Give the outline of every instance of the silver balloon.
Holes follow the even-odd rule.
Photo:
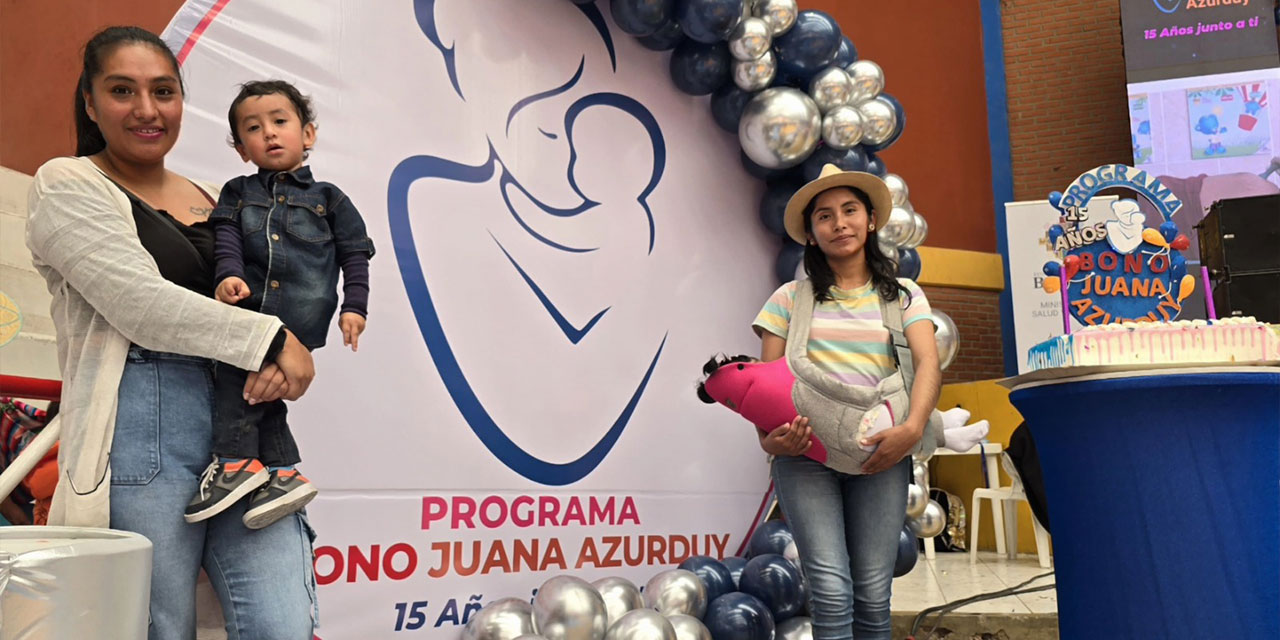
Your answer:
[[[776,37],[788,31],[795,23],[798,13],[797,0],[756,0],[752,11],[753,15],[762,19],[769,27],[773,36]]]
[[[639,590],[631,581],[620,577],[607,577],[595,581],[591,583],[598,591],[604,600],[608,615],[608,624],[611,625],[629,611],[641,608],[645,605]]]
[[[893,173],[888,173],[882,178],[891,193],[893,206],[903,206],[907,203],[909,195],[909,189],[907,184],[901,176]]]
[[[852,103],[857,104],[875,98],[883,91],[885,84],[884,72],[878,64],[870,60],[858,60],[845,67],[852,80],[853,86]]]
[[[898,262],[898,255],[897,246],[888,242],[881,236],[877,233],[877,244],[882,254],[895,264],[895,269]]]
[[[770,49],[757,59],[745,61],[733,61],[732,66],[732,74],[735,85],[745,91],[756,91],[768,87],[776,75],[776,58]]]
[[[704,615],[707,603],[707,591],[701,580],[692,572],[680,569],[674,569],[658,573],[647,582],[643,592],[645,605],[664,614],[682,613],[700,618]]]
[[[911,212],[902,207],[893,207],[883,227],[877,230],[878,237],[885,242],[895,247],[901,247],[903,243],[909,239],[914,229],[914,219]]]
[[[759,17],[748,17],[741,20],[738,25],[729,37],[728,44],[730,52],[735,59],[745,61],[757,59],[769,51],[772,43],[772,34],[769,24]]]
[[[829,146],[838,150],[848,149],[861,142],[863,135],[863,121],[860,112],[854,107],[847,105],[842,105],[831,110],[824,116],[822,124],[822,134],[824,142]]]
[[[515,638],[512,640],[546,640],[545,636],[535,635],[530,634],[528,635],[522,635]]]
[[[774,636],[776,640],[813,640],[813,631],[811,618],[798,616],[787,619],[782,622],[777,624]]]
[[[915,535],[924,538],[928,538],[936,536],[942,532],[946,525],[946,513],[936,501],[929,500],[921,516],[908,520],[908,526]]]
[[[846,71],[838,67],[833,66],[818,72],[811,80],[809,86],[809,93],[821,111],[825,113],[837,107],[848,104],[852,96],[853,88],[852,80]]]
[[[763,90],[747,104],[739,123],[739,141],[744,151],[756,164],[769,169],[785,169],[799,164],[811,154],[820,137],[822,121],[818,107],[808,95],[798,89],[781,87]]]
[[[626,613],[617,621],[610,626],[605,636],[605,640],[677,640],[676,633],[671,623],[662,614],[650,609],[638,609]]]
[[[857,107],[863,119],[864,127],[863,131],[864,142],[874,145],[887,141],[893,135],[897,125],[896,111],[888,102],[878,99],[861,102]]]
[[[914,225],[913,233],[910,237],[902,246],[907,249],[914,249],[923,244],[928,232],[928,225],[923,215],[912,210]]]
[[[505,598],[489,603],[469,619],[462,633],[463,640],[508,640],[534,633],[534,625],[532,617],[532,606],[525,600],[514,598]]]
[[[601,640],[607,629],[607,612],[604,601],[598,591],[587,582],[571,576],[558,576],[545,581],[537,592],[532,605],[535,632],[551,640]]]
[[[913,482],[918,485],[924,487],[928,485],[928,468],[927,463],[919,460],[913,460]]]
[[[906,515],[909,518],[919,518],[923,513],[928,503],[928,498],[923,487],[920,484],[912,483],[906,488],[908,489]]]
[[[675,614],[667,616],[675,631],[677,640],[713,640],[711,633],[701,620],[692,616],[684,614]]]
[[[800,573],[803,574],[803,569],[801,564],[797,546],[795,542],[791,540],[785,548],[782,555],[793,564]]]
[[[957,326],[951,317],[942,311],[934,310],[931,315],[936,328],[935,334],[940,362],[941,369],[945,370],[956,358],[959,348]]]

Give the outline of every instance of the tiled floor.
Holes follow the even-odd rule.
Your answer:
[[[939,552],[933,561],[927,560],[922,552],[914,569],[906,575],[893,581],[892,612],[917,612],[979,594],[1012,588],[1027,580],[1052,571],[1040,567],[1034,555],[1021,555],[1014,561],[992,552],[978,552],[978,563],[970,564],[968,553],[949,553]],[[1052,590],[1038,592],[972,603],[957,609],[956,613],[1018,614],[1057,613],[1056,591]],[[1053,575],[1033,581],[1027,588],[1053,584]]]

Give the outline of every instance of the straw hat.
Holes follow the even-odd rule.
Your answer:
[[[869,196],[874,214],[874,223],[877,229],[882,228],[888,219],[892,208],[892,199],[889,189],[882,179],[871,173],[852,171],[845,171],[833,164],[827,164],[823,168],[819,177],[800,188],[789,200],[784,215],[784,225],[788,234],[793,240],[802,245],[807,243],[804,220],[804,210],[817,195],[826,190],[837,187],[853,187],[861,190]]]

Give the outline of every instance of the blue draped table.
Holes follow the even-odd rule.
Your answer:
[[[1016,385],[1009,398],[1024,417],[1036,443],[1044,475],[1055,560],[1061,638],[1280,638],[1280,368],[1241,366],[1135,372],[1078,377]]]

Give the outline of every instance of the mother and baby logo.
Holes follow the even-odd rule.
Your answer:
[[[1125,165],[1104,165],[1083,174],[1063,193],[1050,194],[1050,203],[1062,212],[1061,223],[1051,226],[1048,232],[1050,247],[1061,259],[1048,261],[1044,266],[1046,293],[1059,293],[1064,281],[1069,289],[1064,297],[1073,317],[1087,325],[1127,321],[1171,321],[1180,315],[1182,301],[1195,290],[1195,277],[1187,273],[1186,259],[1181,253],[1191,245],[1188,236],[1179,232],[1171,217],[1183,204],[1154,176]],[[1135,199],[1122,199],[1112,202],[1108,213],[1091,211],[1089,205],[1092,197],[1105,189],[1129,189],[1149,201],[1162,219],[1150,221]]]
[[[561,37],[577,42],[579,49],[559,45],[547,50],[540,70],[561,69],[564,78],[557,84],[526,95],[498,69],[483,68],[503,60],[466,30],[485,26],[449,24],[483,16],[485,11],[446,0],[415,0],[414,9],[419,29],[440,54],[455,97],[477,111],[474,145],[488,157],[479,164],[428,155],[407,156],[393,169],[388,186],[388,213],[396,257],[421,334],[451,398],[474,433],[499,461],[530,481],[561,486],[584,478],[604,460],[629,422],[663,352],[667,336],[653,335],[645,365],[622,375],[629,392],[608,426],[602,425],[584,452],[568,462],[552,461],[522,446],[486,403],[480,387],[492,387],[493,372],[469,375],[464,360],[479,353],[474,338],[464,347],[457,330],[446,330],[442,302],[415,239],[431,234],[434,218],[459,214],[439,208],[439,200],[413,197],[421,189],[447,193],[507,214],[485,228],[489,241],[472,249],[504,260],[517,287],[487,294],[532,297],[559,330],[542,337],[558,344],[566,357],[556,365],[566,367],[591,332],[608,319],[628,287],[586,287],[565,274],[618,273],[620,282],[643,271],[653,252],[659,229],[648,199],[662,179],[667,157],[666,143],[656,117],[637,99],[620,93],[586,88],[608,83],[617,70],[617,54],[607,23],[596,4],[564,4],[553,8],[561,15],[546,16],[547,6],[497,6],[507,24],[487,23],[493,29],[521,23],[511,12],[539,11],[523,20],[528,25],[555,23]],[[538,35],[527,30],[503,33],[509,53],[539,51]],[[577,128],[587,128],[588,134],[574,136]],[[577,360],[587,367],[602,363]]]

